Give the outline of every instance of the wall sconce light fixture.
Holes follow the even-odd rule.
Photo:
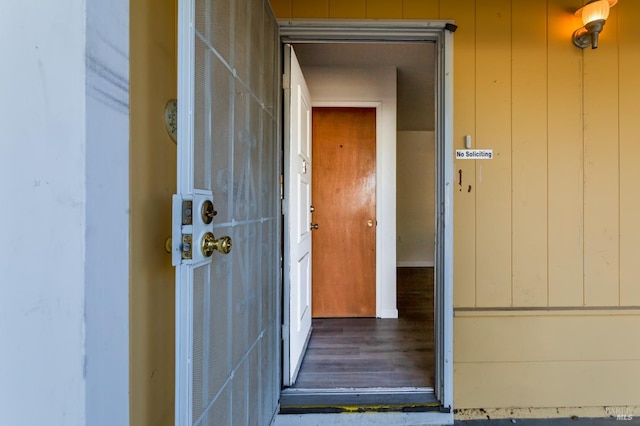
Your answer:
[[[602,30],[609,15],[610,7],[614,6],[618,0],[592,0],[581,8],[575,12],[576,15],[582,18],[584,26],[576,30],[573,34],[572,39],[574,44],[578,47],[583,49],[590,46],[595,50],[598,46],[598,40],[599,34]]]

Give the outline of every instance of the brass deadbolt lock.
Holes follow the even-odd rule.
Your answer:
[[[232,242],[231,238],[227,236],[216,239],[213,233],[207,232],[202,239],[202,252],[205,257],[211,257],[216,250],[223,254],[228,254],[231,250],[232,246]]]
[[[213,204],[210,200],[206,200],[202,205],[201,212],[202,219],[205,224],[210,224],[213,220],[214,216],[216,216],[217,212],[214,208]]]

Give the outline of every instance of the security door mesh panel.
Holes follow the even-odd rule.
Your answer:
[[[212,191],[217,214],[214,219],[214,236],[231,236],[234,245],[228,255],[214,253],[212,263],[195,269],[193,290],[192,425],[268,425],[276,409],[279,389],[277,329],[278,325],[277,304],[279,276],[279,189],[277,132],[279,43],[277,26],[267,0],[195,0],[194,83],[194,188]]]

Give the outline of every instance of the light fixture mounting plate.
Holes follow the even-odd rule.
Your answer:
[[[177,141],[177,99],[170,99],[165,106],[164,117],[165,127],[169,135],[175,144]]]

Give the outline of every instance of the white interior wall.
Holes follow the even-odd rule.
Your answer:
[[[397,267],[414,267],[434,266],[435,214],[435,131],[403,131],[397,133],[397,159],[398,163],[397,178]]]
[[[396,241],[396,149],[397,73],[395,67],[342,68],[334,67],[302,67],[312,98],[313,105],[329,105],[333,103],[339,105],[354,104],[360,102],[381,102],[381,117],[377,117],[378,130],[377,135],[377,198],[376,202],[377,212],[376,274],[376,308],[377,316],[383,318],[398,318],[396,298],[396,245],[388,243]]]
[[[49,1],[35,0],[29,3],[5,2],[0,13],[0,47],[6,58],[0,68],[0,115],[4,124],[0,140],[0,191],[4,197],[0,243],[0,413],[2,425],[128,425],[128,229],[127,220],[128,178],[128,102],[121,92],[128,93],[128,0]],[[97,81],[115,79],[121,90],[117,93]]]

